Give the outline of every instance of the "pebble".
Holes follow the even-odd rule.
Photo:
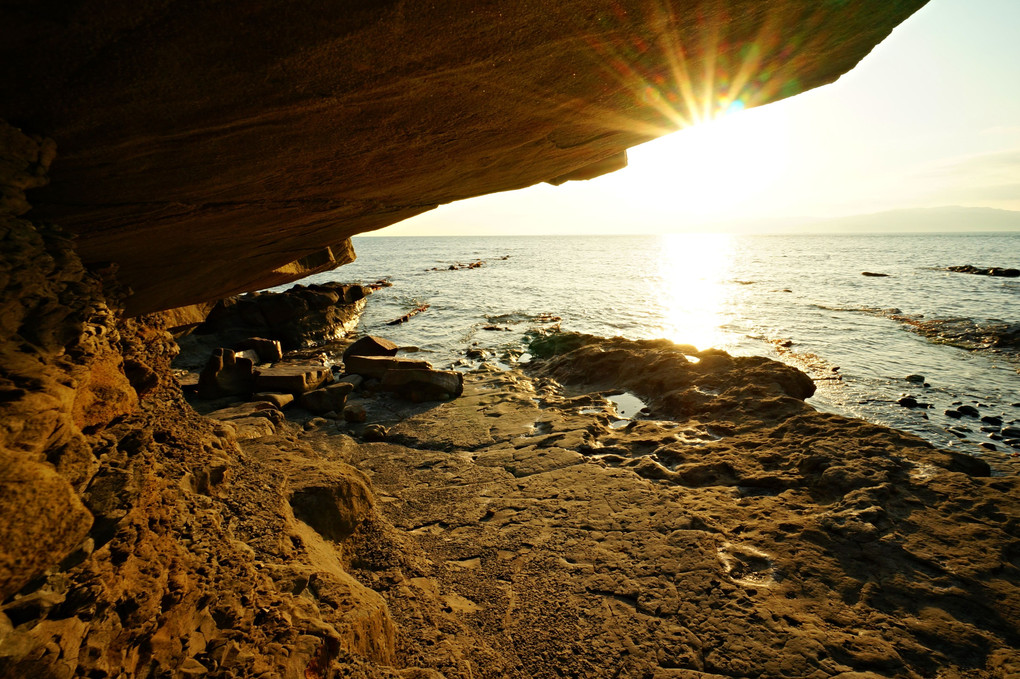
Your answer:
[[[925,377],[921,375],[917,374],[911,374],[904,379],[909,382],[914,383],[923,384],[925,381]]]
[[[979,411],[975,407],[968,405],[962,405],[957,408],[957,411],[964,415],[972,417],[979,417]]]
[[[981,418],[981,421],[991,425],[1001,426],[1003,422],[1002,418],[998,416],[985,416]]]
[[[979,444],[983,448],[988,449],[986,450],[996,451],[997,447],[993,444],[988,442],[983,442]]]
[[[962,417],[962,413],[957,410],[951,409],[947,409],[944,414],[949,417],[955,419],[959,419]]]
[[[1011,426],[1002,428],[1001,433],[1004,437],[1013,438],[1020,438],[1020,428]]]
[[[909,396],[905,396],[898,399],[897,403],[901,406],[905,408],[911,408],[911,409],[919,407],[919,402],[913,397]]]

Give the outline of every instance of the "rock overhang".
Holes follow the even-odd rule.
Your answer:
[[[44,0],[0,9],[0,117],[57,141],[51,186],[33,191],[34,218],[57,222],[77,234],[78,249],[88,264],[113,262],[134,293],[127,304],[133,314],[217,299],[230,294],[280,284],[351,261],[350,236],[392,224],[451,201],[540,183],[589,178],[625,165],[625,149],[676,129],[737,100],[749,108],[831,82],[852,67],[926,0],[861,0],[852,3],[809,0],[571,0],[559,3],[347,2],[260,0],[230,6],[183,0],[132,6],[109,0],[88,0],[74,5]]]

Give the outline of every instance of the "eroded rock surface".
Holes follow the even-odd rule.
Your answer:
[[[758,405],[752,427],[744,414],[725,408],[672,420],[643,420],[615,429],[616,415],[605,398],[510,372],[471,377],[465,396],[390,428],[391,443],[362,445],[354,452],[354,462],[370,474],[384,513],[428,558],[423,574],[395,570],[369,575],[386,597],[399,628],[398,656],[409,663],[432,662],[448,676],[743,677],[1008,676],[1020,670],[1016,613],[1020,608],[1016,546],[1017,477],[989,477],[982,463],[936,451],[919,439],[878,426],[779,402]]]

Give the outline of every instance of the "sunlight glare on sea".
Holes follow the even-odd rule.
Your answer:
[[[658,265],[664,310],[661,332],[662,336],[675,342],[692,344],[701,350],[711,347],[724,348],[733,343],[733,336],[722,328],[735,291],[728,283],[733,268],[735,252],[733,238],[730,234],[682,233],[662,235]]]

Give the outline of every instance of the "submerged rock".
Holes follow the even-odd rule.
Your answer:
[[[947,271],[996,277],[1007,277],[1011,278],[1020,277],[1020,269],[996,267],[983,268],[970,265],[959,265],[955,266],[950,266],[946,268]]]

